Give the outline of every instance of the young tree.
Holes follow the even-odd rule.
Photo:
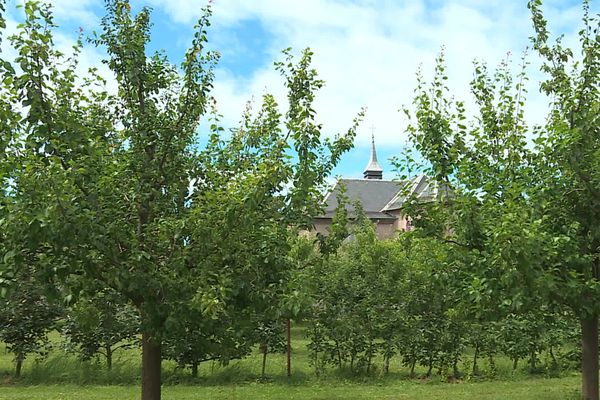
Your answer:
[[[579,57],[575,56],[572,49],[563,47],[560,38],[551,45],[547,23],[541,10],[541,0],[529,1],[535,32],[533,42],[534,48],[545,62],[541,69],[549,77],[542,83],[541,90],[551,98],[551,110],[547,122],[536,141],[539,155],[536,161],[538,184],[535,194],[544,227],[561,243],[560,252],[553,265],[557,281],[565,282],[556,293],[560,301],[570,306],[580,319],[582,336],[582,398],[595,400],[599,399],[598,364],[598,303],[600,271],[600,107],[599,83],[600,79],[600,21],[597,16],[590,15],[589,1],[583,0],[583,27],[579,33],[581,47]]]
[[[450,202],[444,202],[443,192],[437,202],[425,205],[408,204],[407,208],[421,231],[467,251],[470,257],[464,268],[481,283],[481,293],[491,293],[498,307],[483,303],[481,310],[498,310],[499,314],[485,316],[488,321],[498,320],[506,312],[523,312],[538,306],[539,301],[570,307],[581,320],[583,348],[582,396],[586,399],[598,399],[597,303],[599,246],[598,224],[600,197],[598,113],[598,57],[600,50],[597,19],[590,17],[588,3],[584,2],[584,27],[580,33],[582,59],[573,63],[573,52],[558,43],[551,46],[540,1],[530,1],[536,35],[533,39],[534,49],[547,61],[541,69],[548,77],[541,89],[551,97],[551,108],[547,125],[536,129],[535,149],[527,147],[527,127],[524,120],[525,64],[515,80],[506,62],[491,76],[485,64],[477,63],[471,89],[479,107],[479,115],[467,125],[463,105],[448,98],[443,63],[439,63],[430,89],[419,81],[415,103],[414,123],[410,130],[415,146],[430,164],[429,174],[438,182],[451,184],[453,190]]]
[[[116,350],[130,348],[136,344],[139,331],[139,316],[136,311],[113,291],[105,289],[101,289],[89,296],[80,296],[75,303],[68,310],[62,329],[67,341],[67,347],[72,348],[80,353],[82,359],[88,360],[99,354],[104,356],[108,370],[112,370],[113,356]]]
[[[207,109],[216,53],[204,50],[210,9],[200,18],[192,44],[179,70],[160,52],[150,56],[146,53],[150,35],[150,10],[145,8],[133,16],[127,0],[108,0],[101,34],[92,41],[105,48],[109,57],[106,61],[118,84],[118,93],[112,96],[103,89],[103,80],[91,71],[90,77],[79,79],[76,60],[82,44],[75,46],[75,56],[67,58],[56,50],[52,41],[52,17],[49,7],[32,1],[25,4],[25,22],[11,41],[19,56],[14,62],[20,69],[13,79],[2,81],[3,90],[15,96],[3,99],[3,109],[21,109],[25,115],[11,130],[19,138],[22,166],[15,175],[12,214],[34,228],[22,233],[33,248],[58,261],[50,271],[61,277],[76,274],[116,291],[138,309],[141,319],[142,345],[142,399],[159,400],[162,342],[179,319],[188,320],[196,312],[209,317],[221,314],[227,308],[261,304],[261,289],[278,279],[281,266],[275,263],[287,249],[284,235],[289,225],[308,226],[318,209],[318,189],[343,152],[350,148],[358,121],[344,134],[331,141],[323,141],[313,106],[315,92],[323,85],[310,65],[312,53],[305,51],[297,63],[289,53],[286,62],[276,65],[287,83],[289,106],[285,116],[280,115],[272,96],[266,96],[262,110],[253,125],[236,131],[228,142],[219,136],[222,129],[215,122],[208,148],[200,153],[197,141],[197,128]]]
[[[48,343],[47,333],[55,327],[56,321],[60,314],[60,308],[48,299],[43,283],[40,283],[32,266],[27,266],[20,269],[7,295],[0,300],[0,338],[7,346],[8,350],[14,354],[15,360],[15,377],[20,378],[23,364],[28,354],[32,353],[45,354]]]

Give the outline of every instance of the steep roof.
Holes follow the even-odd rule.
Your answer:
[[[333,215],[338,205],[338,196],[341,190],[341,185],[345,186],[345,194],[349,200],[348,210],[351,212],[355,209],[351,203],[358,200],[369,218],[378,218],[382,219],[391,218],[395,218],[383,210],[386,205],[394,198],[404,184],[403,182],[374,179],[340,179],[326,197],[324,207],[325,215],[321,216],[326,218]]]
[[[378,162],[375,145],[374,136],[372,134],[372,143],[370,159],[363,173],[365,179],[375,179],[382,180],[383,176],[383,169]]]
[[[348,199],[347,209],[351,214],[354,210],[353,202],[360,201],[366,216],[372,219],[397,219],[389,212],[401,208],[408,198],[414,196],[417,200],[425,202],[433,200],[441,190],[448,194],[452,192],[446,187],[440,190],[439,186],[424,175],[419,175],[407,181],[391,181],[375,179],[340,179],[326,196],[324,202],[324,213],[317,218],[332,218],[338,205],[338,196],[341,192],[341,187],[345,185],[345,194]]]

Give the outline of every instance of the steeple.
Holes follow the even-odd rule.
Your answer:
[[[383,170],[379,163],[378,163],[375,145],[374,139],[374,135],[372,132],[372,144],[370,160],[365,169],[363,173],[365,179],[377,179],[381,180],[383,176]]]

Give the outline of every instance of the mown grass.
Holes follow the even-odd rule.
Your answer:
[[[491,380],[491,369],[485,360],[480,360],[481,376],[476,379],[467,376],[450,384],[439,377],[424,378],[425,369],[418,369],[415,378],[409,377],[407,369],[400,365],[400,359],[393,360],[389,374],[383,375],[381,366],[382,360],[376,360],[374,370],[368,375],[330,369],[317,378],[309,364],[309,354],[303,328],[293,329],[293,377],[286,377],[286,359],[284,354],[270,354],[267,363],[267,379],[261,378],[261,358],[258,352],[242,360],[235,360],[226,366],[208,362],[200,366],[198,378],[192,378],[188,370],[181,370],[172,361],[163,362],[164,399],[171,399],[398,399],[578,399],[579,374],[565,371],[560,377],[550,378],[550,374],[532,376],[522,367],[513,372],[510,360],[502,357],[496,357],[496,377]],[[140,353],[137,349],[116,352],[112,371],[107,371],[102,360],[82,361],[75,355],[64,353],[60,348],[59,334],[52,334],[53,349],[45,359],[26,359],[21,380],[14,380],[12,354],[0,351],[0,373],[2,377],[0,388],[0,399],[66,400],[75,399],[139,399]],[[462,371],[468,371],[471,361],[470,355],[466,354],[461,366]]]
[[[314,382],[303,385],[268,384],[256,383],[241,385],[215,386],[193,386],[181,385],[164,387],[163,396],[164,400],[213,399],[260,399],[279,400],[300,399],[304,400],[337,399],[392,399],[475,400],[523,400],[528,399],[561,400],[578,399],[578,393],[575,389],[578,383],[578,377],[567,377],[558,379],[550,379],[540,378],[523,380],[518,382],[495,381],[453,384],[443,383],[428,383],[412,381],[400,381],[386,385],[339,382],[335,384],[322,384]],[[135,386],[100,386],[44,385],[42,386],[20,386],[0,387],[0,400],[68,400],[75,399],[106,400],[139,399],[139,388]]]

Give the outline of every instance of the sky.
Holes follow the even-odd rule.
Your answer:
[[[347,130],[362,106],[368,110],[358,132],[354,149],[344,155],[333,175],[360,178],[369,158],[371,135],[375,137],[379,160],[384,169],[384,179],[396,178],[388,159],[400,155],[407,144],[406,128],[408,121],[400,109],[411,104],[416,82],[415,73],[420,66],[426,78],[432,76],[435,59],[443,46],[447,63],[448,85],[455,98],[464,101],[473,114],[473,100],[468,88],[473,75],[473,60],[483,60],[492,68],[508,57],[516,70],[533,30],[525,0],[212,0],[213,15],[209,32],[210,47],[220,52],[221,58],[216,70],[213,94],[226,127],[236,126],[247,102],[254,99],[257,108],[264,93],[273,93],[281,106],[287,102],[282,77],[273,67],[273,62],[283,59],[281,51],[290,46],[296,55],[309,46],[314,53],[312,64],[326,84],[317,95],[315,106],[324,134],[331,137]],[[153,21],[151,50],[163,49],[174,64],[179,64],[194,32],[193,28],[207,0],[132,0],[132,8],[151,7]],[[56,45],[68,52],[81,27],[86,35],[98,30],[103,11],[103,0],[50,0],[59,27],[55,36]],[[545,0],[543,7],[552,35],[565,35],[563,42],[577,49],[577,33],[581,28],[582,4],[576,0]],[[526,119],[531,125],[543,122],[547,108],[547,100],[539,92],[539,84],[543,77],[539,72],[540,60],[529,53],[529,75]],[[106,77],[111,74],[101,63],[104,51],[88,45],[81,55],[82,68],[97,66]],[[14,31],[23,11],[14,7],[23,0],[8,0],[8,31]],[[598,13],[600,0],[591,3],[592,13]]]

